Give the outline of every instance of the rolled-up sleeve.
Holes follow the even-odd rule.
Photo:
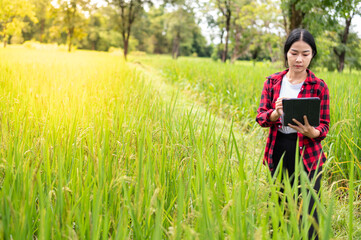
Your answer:
[[[330,113],[329,100],[330,102],[329,95],[329,91],[327,85],[323,82],[324,83],[324,87],[322,91],[320,96],[319,96],[321,101],[320,106],[320,125],[315,128],[320,131],[320,136],[314,139],[314,140],[319,141],[323,140],[326,136],[329,130],[330,117]]]
[[[275,124],[279,124],[280,120],[273,122],[269,119],[271,115],[274,110],[272,107],[272,92],[270,79],[269,78],[264,82],[264,86],[263,88],[259,107],[257,111],[257,115],[256,120],[261,127],[269,127]]]

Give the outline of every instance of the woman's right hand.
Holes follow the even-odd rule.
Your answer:
[[[283,107],[282,100],[286,98],[284,97],[280,97],[276,100],[275,105],[275,109],[272,113],[270,117],[270,120],[273,121],[277,121],[283,114]]]

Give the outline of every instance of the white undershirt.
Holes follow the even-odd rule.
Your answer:
[[[291,84],[289,81],[289,80],[286,75],[284,75],[281,86],[280,95],[279,97],[293,98],[297,98],[301,88],[304,82],[302,82],[298,84]],[[297,131],[287,126],[283,126],[277,130],[285,134],[296,133]],[[282,114],[281,118],[282,126],[283,124],[283,116]]]

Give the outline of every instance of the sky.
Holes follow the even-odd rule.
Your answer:
[[[361,38],[361,16],[356,16],[352,21],[352,25],[354,32],[357,32],[359,37]]]

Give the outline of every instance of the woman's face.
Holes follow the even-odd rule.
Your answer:
[[[313,55],[311,46],[309,45],[305,42],[300,40],[293,43],[287,53],[287,57],[288,65],[291,71],[298,73],[305,71],[309,65],[312,59]]]

